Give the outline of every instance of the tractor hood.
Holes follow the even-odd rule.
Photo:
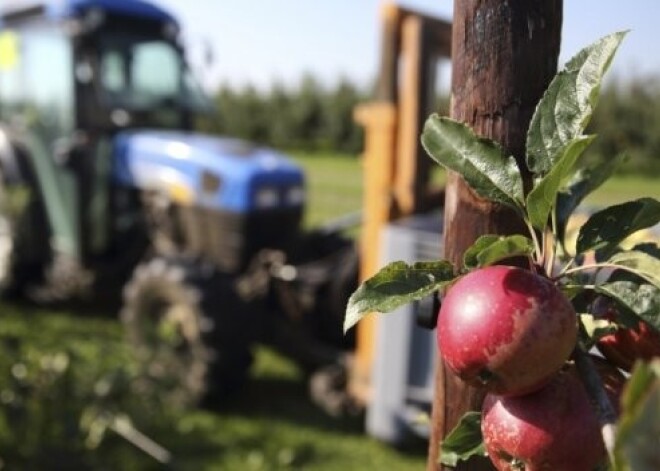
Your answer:
[[[257,210],[282,208],[303,205],[303,171],[287,157],[271,149],[256,146],[243,140],[172,131],[142,130],[119,133],[115,139],[113,157],[113,176],[116,183],[141,189],[159,191],[168,195],[179,204],[196,205],[235,212],[247,212]]]

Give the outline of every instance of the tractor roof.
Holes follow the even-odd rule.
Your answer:
[[[0,23],[3,17],[20,16],[34,14],[40,14],[52,19],[59,19],[79,17],[91,9],[100,9],[107,12],[171,23],[177,23],[176,19],[167,11],[151,3],[141,0],[45,0],[27,1],[21,0],[14,2],[10,0],[9,6],[0,8]]]

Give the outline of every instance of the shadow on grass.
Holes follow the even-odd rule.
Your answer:
[[[195,412],[179,424],[179,438],[171,444],[171,450],[177,458],[175,469],[244,469],[328,469],[335,470],[356,469],[364,470],[379,469],[398,470],[421,469],[426,458],[427,442],[415,437],[394,448],[366,437],[364,430],[364,419],[363,415],[335,418],[326,414],[309,399],[306,381],[300,378],[253,377],[237,395],[209,408]]]
[[[215,404],[210,410],[220,414],[236,414],[246,417],[266,417],[272,419],[285,421],[299,425],[343,433],[358,434],[363,434],[363,415],[339,417],[331,417],[322,410],[310,400],[306,379],[286,379],[271,377],[251,377],[239,393],[219,404]]]

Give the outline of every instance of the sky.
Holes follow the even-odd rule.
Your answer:
[[[181,20],[185,38],[191,52],[198,74],[205,85],[213,86],[222,81],[239,86],[249,83],[260,88],[268,87],[276,81],[291,85],[295,85],[306,71],[327,83],[333,83],[343,76],[363,85],[370,83],[375,76],[378,64],[380,28],[379,15],[383,0],[156,0]],[[660,23],[660,1],[656,0],[564,0],[561,64],[581,48],[601,37],[614,31],[631,30],[614,62],[610,76],[624,79],[634,76],[660,76],[660,42],[657,31]],[[451,19],[453,0],[398,0],[399,4],[447,19]],[[215,59],[211,68],[199,66],[206,43],[211,45]]]

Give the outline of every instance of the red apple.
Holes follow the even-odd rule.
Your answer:
[[[631,371],[636,359],[649,360],[655,357],[660,357],[660,333],[641,319],[634,328],[619,327],[615,332],[600,338],[597,343],[598,349],[611,363],[624,370]],[[594,302],[594,317],[615,321],[617,317],[617,307],[615,302],[602,296]]]
[[[596,413],[574,367],[556,374],[550,383],[540,390],[525,396],[507,397],[488,394],[484,401],[482,411],[482,431],[488,455],[498,471],[591,471],[606,457],[605,450]],[[606,390],[616,409],[625,378],[616,369],[601,362],[596,364],[605,384]]]
[[[493,266],[474,271],[464,276],[449,289],[442,303],[439,314],[437,336],[440,351],[447,365],[462,379],[474,385],[483,386],[492,392],[505,395],[519,395],[533,391],[543,386],[564,364],[573,350],[577,339],[577,318],[572,305],[556,286],[548,279],[524,269],[504,266]]]

